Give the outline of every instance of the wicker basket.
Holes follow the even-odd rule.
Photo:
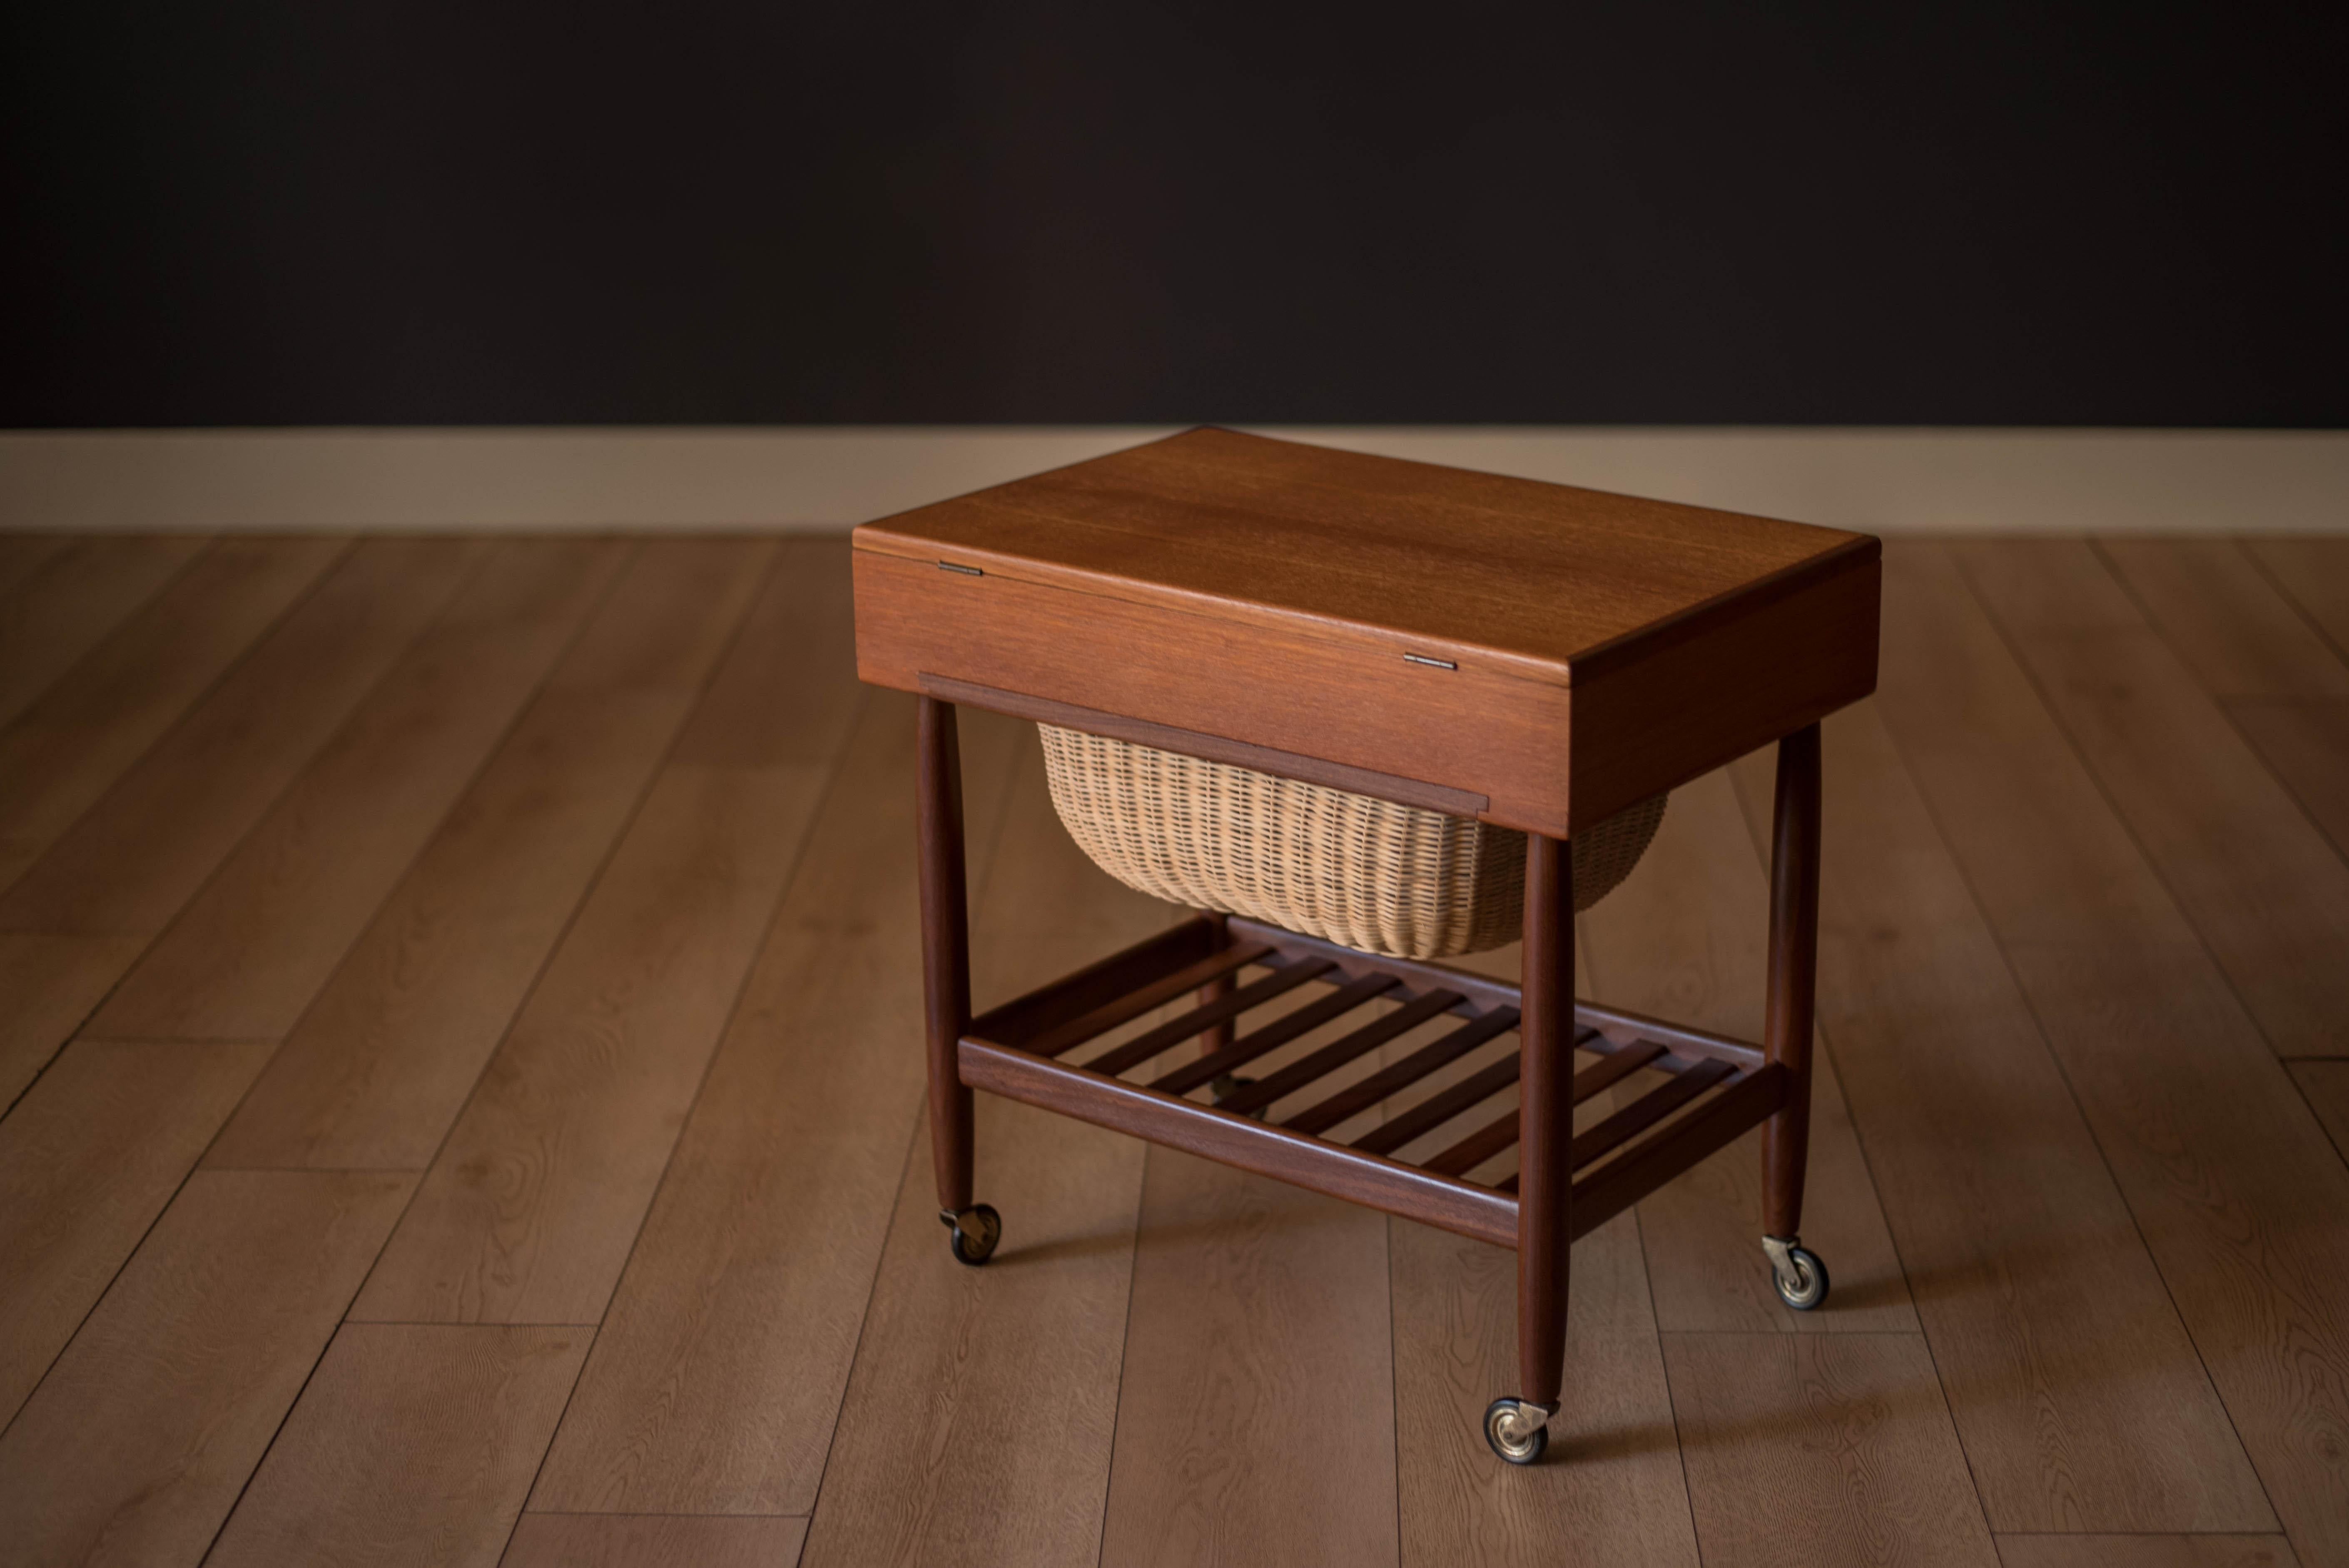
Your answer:
[[[1176,903],[1248,916],[1364,951],[1398,957],[1433,958],[1496,948],[1518,939],[1522,918],[1525,836],[1516,830],[1050,726],[1040,725],[1050,787],[1057,810],[1076,842],[1103,869],[1134,889]],[[1573,839],[1575,906],[1586,909],[1619,884],[1644,853],[1661,819],[1666,797],[1659,795],[1619,812]]]

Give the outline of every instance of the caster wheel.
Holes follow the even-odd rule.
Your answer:
[[[1257,1080],[1249,1077],[1224,1074],[1214,1079],[1210,1086],[1212,1104],[1218,1106],[1240,1090],[1253,1086]],[[1246,1114],[1256,1119],[1264,1120],[1268,1108],[1260,1107]]]
[[[982,1203],[958,1212],[940,1212],[940,1222],[950,1229],[950,1251],[957,1261],[973,1268],[984,1264],[993,1254],[1001,1236],[1000,1214],[990,1205]]]
[[[1794,1310],[1809,1311],[1821,1305],[1829,1295],[1830,1280],[1826,1265],[1816,1255],[1800,1245],[1797,1238],[1764,1238],[1764,1246],[1771,1260],[1775,1289],[1784,1304]]]
[[[1537,1463],[1546,1451],[1547,1438],[1547,1422],[1553,1408],[1503,1396],[1488,1406],[1484,1421],[1485,1436],[1495,1454],[1507,1463],[1522,1466]]]

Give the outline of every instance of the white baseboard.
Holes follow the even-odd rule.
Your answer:
[[[808,427],[761,428],[481,428],[0,432],[0,531],[829,531],[1156,437],[1162,428]],[[1878,532],[2349,532],[2349,432],[1361,427],[1263,428],[1265,434]]]

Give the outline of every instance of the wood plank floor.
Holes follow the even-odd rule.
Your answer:
[[[1829,724],[1818,1098],[1806,1237],[1835,1270],[1829,1307],[1792,1315],[1767,1291],[1750,1136],[1576,1245],[1565,1402],[1543,1467],[1506,1470],[1475,1429],[1514,1360],[1511,1257],[983,1096],[978,1182],[1008,1229],[988,1269],[957,1268],[933,1214],[922,1087],[908,701],[856,685],[840,541],[0,538],[0,1563],[1078,1563],[2349,1565],[2349,540],[1898,542],[1889,548],[1882,691]],[[1758,755],[1677,791],[1649,860],[1579,925],[1582,985],[1596,998],[1749,1036],[1758,1031],[1769,758]],[[964,738],[978,1002],[997,1001],[1175,917],[1095,872],[1056,824],[1029,729],[973,715]],[[1423,1026],[1349,1069],[1368,1074],[1430,1038]]]

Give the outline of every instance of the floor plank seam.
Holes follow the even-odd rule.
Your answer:
[[[1905,773],[1950,866],[1998,957],[2001,966],[2031,1020],[2033,1029],[2104,1170],[2106,1180],[2130,1222],[2132,1234],[2161,1285],[2163,1296],[2193,1348],[2203,1379],[2227,1422],[2228,1430],[2249,1465],[2278,1532],[2284,1528],[2267,1483],[2243,1437],[2236,1412],[2229,1404],[2209,1365],[2209,1357],[2189,1315],[2178,1301],[2173,1281],[2145,1232],[2145,1220],[2132,1198],[2060,1051],[2054,1047],[2049,1024],[2013,958],[2007,940],[1993,919],[1929,793],[1917,781],[1917,767],[1894,726],[1886,724],[1883,730]],[[2034,679],[2030,686],[2050,722],[2071,741],[2069,734]],[[2288,1081],[2292,1077],[2283,1058],[2273,1053],[2272,1041],[2265,1060]],[[2027,679],[2031,673],[2017,651],[2008,644],[2010,657]],[[2131,831],[2129,838],[2143,861],[2150,868],[2150,858]],[[2249,1010],[2230,983],[2230,992],[2249,1020]],[[2106,808],[2119,820],[2118,808],[2106,796]],[[2084,769],[2087,764],[2075,743],[2072,751]],[[2100,552],[2095,558],[2117,579]],[[2205,951],[2215,971],[2220,967],[2205,944]],[[2162,883],[2175,907],[2178,894]],[[2128,826],[2124,819],[2120,824],[2126,831]]]
[[[2240,1009],[2280,1063],[2284,1059],[2268,1031],[2242,995],[2233,975],[2225,967],[2200,923],[2193,919],[2189,903],[2161,868],[2068,725],[2064,722],[2037,673],[1976,581],[1974,572],[1961,555],[1953,557],[1956,572],[2073,756],[2156,883],[2160,886]]]
[[[2210,701],[2246,751],[2299,811],[2320,840],[2329,846],[2344,865],[2349,865],[2349,850],[2338,843],[2290,780],[2280,772],[2267,752],[2241,726],[2233,702],[2211,688],[2175,636],[2114,561],[2102,540],[2091,535],[2087,541],[2091,554],[2117,586],[2155,637],[2192,676],[2195,689]],[[2296,602],[2287,594],[2282,596],[2287,608],[2301,613]]]
[[[1947,1377],[1942,1370],[1923,1313],[1916,1313],[1918,1329],[1961,1459],[1964,1463],[1976,1510],[1986,1532],[1990,1530],[1990,1511],[1981,1476],[1958,1429]],[[1766,818],[1757,815],[1747,788],[1734,769],[1729,770],[1733,793],[1737,799],[1762,874],[1770,875],[1770,850],[1760,825]],[[1918,1298],[1908,1262],[1902,1251],[1899,1231],[1878,1200],[1878,1205],[1893,1258],[1912,1305]],[[1873,1193],[1882,1192],[1858,1113],[1846,1100],[1855,1147]],[[1826,1060],[1838,1085],[1850,1082],[1835,1049],[1832,1034],[1823,1021],[1815,1020],[1816,1049]]]
[[[547,974],[576,928],[581,914],[594,900],[622,845],[626,842],[659,781],[671,764],[678,743],[689,731],[694,715],[700,710],[719,676],[739,645],[767,583],[780,568],[783,556],[778,550],[744,598],[722,645],[713,651],[697,686],[694,698],[682,707],[657,756],[647,772],[631,804],[617,825],[596,864],[518,1000],[477,1073],[474,1081],[450,1118],[425,1169],[428,1174],[436,1165],[480,1091],[481,1085],[510,1037],[515,1022],[523,1016]],[[527,1487],[521,1492],[523,1501],[499,1548],[501,1559],[509,1551],[530,1498],[539,1484],[557,1436],[583,1382],[600,1335],[601,1316],[588,1334],[588,1341],[555,1420],[547,1427],[546,1438]],[[400,1215],[388,1231],[360,1287],[363,1293],[427,1183],[421,1178],[414,1184]],[[614,574],[615,591],[626,568]],[[606,1295],[604,1311],[608,1313],[611,1297]],[[592,615],[582,623],[582,632],[592,620]],[[637,1233],[640,1236],[644,1217],[640,1215]],[[673,1159],[676,1142],[672,1141],[670,1154]],[[641,548],[630,563],[642,555]]]
[[[2313,634],[2345,665],[2349,665],[2349,649],[2336,641],[2322,622],[2252,545],[2253,540],[2238,535],[2232,542],[2249,561],[2253,570],[2268,582],[2283,602]]]
[[[137,755],[126,759],[119,769],[71,820],[61,825],[41,851],[0,890],[1,899],[33,872],[49,852],[84,820],[96,810],[140,764],[160,748],[244,665],[257,649],[265,645],[284,624],[314,597],[357,548],[362,536],[350,536],[343,549],[322,564],[310,581],[224,665]],[[0,1111],[0,1121],[14,1111],[77,1036],[79,1026],[98,1013],[134,968],[162,937],[160,929],[61,1039],[19,1092]],[[111,638],[111,634],[91,649],[88,656],[94,656]],[[188,563],[212,552],[210,544]]]
[[[10,1412],[8,1419],[0,1423],[0,1436],[4,1436],[23,1410],[31,1406],[34,1395],[37,1393],[41,1385],[78,1336],[90,1318],[98,1309],[122,1274],[137,1257],[156,1227],[170,1212],[186,1188],[188,1182],[197,1171],[204,1169],[204,1157],[217,1142],[221,1131],[228,1126],[251,1093],[254,1087],[258,1084],[267,1070],[269,1061],[264,1061],[236,1102],[213,1130],[212,1137],[207,1140],[203,1149],[196,1156],[173,1186],[171,1192],[158,1208],[154,1216],[141,1232],[138,1239],[126,1250],[104,1285],[92,1294],[89,1305],[78,1320],[72,1332],[64,1338],[56,1355],[51,1357],[48,1367],[44,1368],[42,1377],[36,1380],[16,1410]],[[365,541],[365,536],[355,536],[343,551],[324,565],[314,580],[278,619],[271,623],[270,626],[259,634],[246,650],[222,673],[220,679],[206,688],[206,692],[191,704],[182,717],[182,720],[192,714],[228,677],[234,669],[241,666],[245,657],[268,639],[285,620],[289,616],[326,582]],[[103,1008],[115,993],[129,977],[137,971],[139,965],[154,947],[162,941],[176,922],[180,912],[175,911],[172,919],[164,923],[140,950],[139,955],[127,964],[89,1010],[83,1015],[85,1022]],[[427,622],[416,635],[419,638],[433,626],[437,625],[462,589],[484,568],[491,558],[496,552],[494,547],[483,552],[482,562],[462,578],[457,587],[451,591],[450,596]],[[5,1123],[7,1114],[11,1114],[46,1074],[49,1067],[61,1056],[66,1049],[80,1038],[78,1024],[75,1030],[67,1032],[64,1039],[45,1065],[41,1072],[35,1075],[34,1078],[27,1083],[25,1089],[10,1106],[7,1113],[0,1113],[0,1123]],[[397,655],[388,664],[384,676],[378,678],[378,682],[370,685],[367,689],[352,706],[351,712],[356,713],[364,704],[367,695],[372,693],[382,679],[388,678],[391,670],[414,645],[414,639],[403,645],[400,655]],[[180,907],[183,910],[200,896],[203,887],[209,884],[212,878],[235,852],[235,845],[222,856],[219,865],[215,865],[191,892],[188,900]],[[245,834],[241,834],[236,841],[238,845],[243,844],[246,837],[271,815],[284,797],[285,791],[282,789],[256,817],[253,824],[248,825]],[[314,751],[302,766],[294,770],[294,775],[285,787],[289,791],[307,768],[308,764],[318,753]],[[274,1044],[281,1051],[285,1039],[292,1037],[299,1021],[298,1016],[295,1025],[289,1027],[285,1036],[280,1037]],[[178,720],[173,725],[167,727],[163,736],[159,736],[154,745],[159,746],[162,744],[163,738],[178,728]],[[327,742],[321,742],[320,751],[331,741],[332,735],[339,735],[344,726],[339,723],[330,736]],[[520,711],[526,711],[531,703],[526,700],[517,716],[517,723]],[[491,748],[489,755],[494,755],[498,748],[495,744]],[[324,1349],[322,1346],[318,1358],[323,1358]],[[276,1055],[274,1050],[270,1060],[274,1060]],[[534,688],[531,701],[536,700]],[[98,802],[93,801],[91,810],[95,810]],[[316,1370],[316,1360],[314,1360],[312,1371]],[[128,775],[130,768],[126,768],[124,776]],[[325,987],[322,984],[319,992],[324,993]],[[502,744],[503,737],[502,733],[499,744]],[[616,571],[615,582],[620,573]],[[102,800],[105,797],[102,792],[98,799]],[[249,1474],[245,1480],[249,1483],[251,1478]],[[347,713],[344,722],[348,723]],[[387,902],[390,895],[388,892],[386,896]],[[262,1457],[266,1458],[265,1448]],[[351,1299],[355,1301],[357,1297],[356,1293]],[[586,624],[583,618],[582,628]],[[243,1493],[240,1489],[239,1499]],[[222,1523],[224,1529],[225,1516]],[[347,1302],[345,1311],[349,1309]],[[292,1408],[288,1406],[289,1416]],[[305,1387],[308,1381],[305,1377]],[[135,761],[130,767],[137,766]],[[142,758],[148,753],[141,753]]]

